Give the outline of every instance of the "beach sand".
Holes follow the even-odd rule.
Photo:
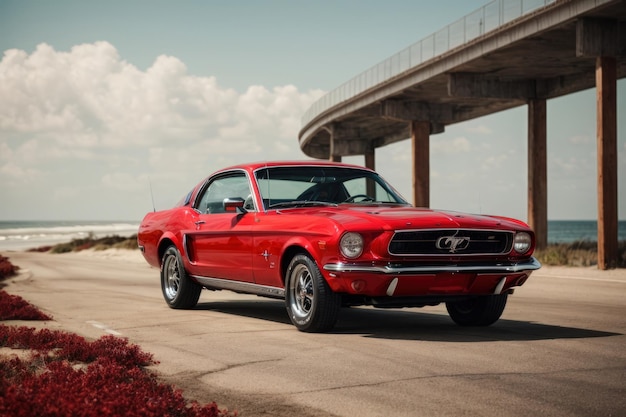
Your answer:
[[[90,249],[77,252],[73,252],[65,254],[58,254],[61,256],[73,256],[85,258],[101,259],[105,259],[136,264],[147,264],[142,254],[139,250],[119,249],[110,248],[103,250],[98,250]]]

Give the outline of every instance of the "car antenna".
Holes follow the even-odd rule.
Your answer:
[[[151,182],[150,177],[148,177],[149,186],[151,198],[152,203],[153,207],[153,211],[156,212],[155,204],[154,201],[154,197]]]

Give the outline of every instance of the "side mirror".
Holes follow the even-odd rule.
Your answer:
[[[223,201],[223,207],[225,212],[235,212],[241,214],[247,213],[247,210],[244,209],[244,205],[245,201],[242,197],[232,197],[230,198],[225,198]]]

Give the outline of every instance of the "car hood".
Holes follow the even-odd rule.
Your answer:
[[[423,228],[455,228],[498,229],[529,229],[526,224],[514,219],[485,215],[468,214],[459,212],[402,206],[349,204],[343,204],[336,207],[312,208],[286,210],[282,213],[305,214],[331,218],[345,227],[373,227],[388,230]]]

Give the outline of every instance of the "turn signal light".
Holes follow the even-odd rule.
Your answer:
[[[355,292],[360,293],[366,290],[366,282],[363,280],[356,280],[351,283],[352,290],[353,289]]]

